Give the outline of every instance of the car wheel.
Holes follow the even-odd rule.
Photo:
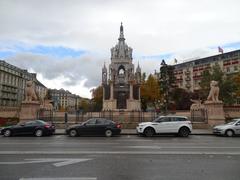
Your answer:
[[[69,132],[69,136],[72,137],[76,137],[78,134],[76,130],[75,129],[71,129]]]
[[[231,137],[234,136],[234,132],[231,130],[227,130],[225,133],[225,134],[227,137]]]
[[[105,131],[105,136],[107,137],[111,137],[113,133],[111,133],[113,132],[109,129]]]
[[[35,131],[35,135],[36,137],[40,137],[43,136],[43,130],[39,129]]]
[[[184,127],[183,127],[181,128],[180,129],[178,135],[182,137],[188,137],[190,133],[190,130],[188,128]]]
[[[144,131],[144,135],[148,137],[151,137],[155,134],[155,130],[152,128],[146,128]]]
[[[6,137],[10,137],[12,134],[11,130],[10,129],[6,129],[8,130],[5,130],[3,135]]]

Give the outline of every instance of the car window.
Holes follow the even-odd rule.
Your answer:
[[[228,123],[226,124],[229,125],[234,125],[235,124],[237,120],[234,120]]]
[[[160,118],[158,122],[171,122],[171,117],[163,117],[161,118]]]
[[[96,123],[96,119],[91,119],[87,121],[86,124],[89,125],[95,125]]]
[[[176,121],[186,121],[188,119],[180,117],[176,117]]]
[[[154,122],[160,122],[161,120],[161,118],[157,118],[152,121]]]
[[[104,125],[106,120],[104,119],[96,119],[96,124],[99,125]]]
[[[31,126],[36,124],[36,122],[34,121],[28,121],[30,122],[26,122],[25,125],[26,126]]]

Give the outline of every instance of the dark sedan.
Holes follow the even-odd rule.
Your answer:
[[[110,137],[114,135],[119,135],[121,131],[121,125],[110,120],[109,120],[102,118],[94,118],[90,119],[85,122],[81,123],[81,124],[69,127],[66,131],[67,134],[72,137],[82,135],[105,135],[106,137]]]
[[[40,120],[34,120],[32,121],[22,122],[16,125],[9,126],[4,128],[1,130],[1,134],[7,137],[15,135],[34,135],[38,137],[40,137],[44,135],[52,135],[55,131],[55,126],[44,121]]]

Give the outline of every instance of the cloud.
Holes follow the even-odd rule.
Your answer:
[[[41,75],[43,82],[68,89],[70,88],[78,94],[84,93],[92,87],[98,86],[101,82],[101,70],[104,60],[108,65],[110,62],[110,48],[116,44],[118,39],[120,22],[123,22],[125,38],[128,45],[133,48],[134,61],[135,65],[139,62],[143,72],[152,73],[154,69],[159,70],[161,61],[164,58],[168,64],[172,64],[175,57],[178,61],[178,63],[200,57],[204,57],[217,54],[217,46],[223,47],[225,52],[238,49],[240,48],[239,42],[240,26],[239,12],[240,0],[204,0],[200,1],[196,0],[153,0],[149,1],[141,0],[90,0],[70,0],[72,1],[64,0],[43,0],[39,1],[25,0],[20,1],[16,0],[7,1],[3,0],[0,3],[0,58],[4,59],[8,62],[26,69],[31,69]]]

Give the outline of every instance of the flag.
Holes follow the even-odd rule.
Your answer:
[[[174,62],[176,65],[177,63],[177,59],[175,57]]]
[[[219,46],[218,47],[218,52],[219,52],[223,53],[223,49]]]

